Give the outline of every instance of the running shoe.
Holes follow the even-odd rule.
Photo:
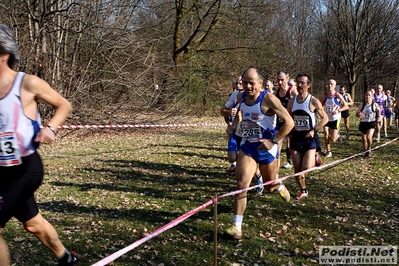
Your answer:
[[[300,200],[308,197],[308,192],[306,191],[301,191],[296,198],[296,200]]]
[[[384,136],[384,138],[388,138],[387,134],[384,134],[383,138]]]
[[[235,170],[236,166],[235,165],[231,165],[226,171],[227,174],[231,174],[235,173]]]
[[[331,151],[327,151],[326,156],[328,158],[332,157],[332,152]]]
[[[70,251],[71,256],[70,257],[68,260],[68,262],[59,262],[59,266],[75,266],[79,264],[77,264],[79,261],[79,257],[77,253],[73,251]]]
[[[280,185],[278,189],[278,191],[283,200],[287,203],[291,202],[290,201],[290,194],[288,190],[284,184],[282,183],[280,183]]]
[[[264,190],[264,186],[261,184],[263,184],[263,179],[261,175],[258,177],[257,176],[257,181],[256,179],[257,185],[261,185],[262,186],[257,187],[256,191],[258,194],[262,194],[263,190]]]
[[[234,239],[240,240],[242,237],[242,231],[237,229],[234,225],[230,227],[225,231],[227,235],[228,235]]]
[[[346,140],[349,140],[350,138],[350,133],[348,131],[346,134]]]
[[[342,137],[340,133],[338,133],[338,143],[341,144],[343,143]]]
[[[317,153],[316,151],[315,156],[315,166],[321,166],[322,164],[322,159],[318,151]]]
[[[283,168],[288,169],[292,168],[292,166],[288,161],[284,166],[283,164]]]

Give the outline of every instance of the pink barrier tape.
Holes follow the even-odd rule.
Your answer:
[[[190,124],[125,124],[119,125],[121,124],[115,125],[64,125],[58,126],[58,128],[63,129],[82,129],[95,128],[99,129],[110,128],[162,128],[183,127],[196,127],[217,126],[224,126],[227,124],[223,123],[194,123]]]
[[[268,181],[262,184],[254,186],[224,194],[213,199],[186,213],[182,215],[176,219],[161,227],[151,233],[145,237],[122,249],[106,257],[100,261],[91,266],[102,266],[114,261],[116,259],[133,249],[163,232],[172,228],[179,224],[194,214],[214,203],[217,203],[219,198],[222,198],[230,196],[254,189],[259,187],[281,182],[289,178],[300,175],[308,173],[313,171],[322,169],[338,164],[364,154],[366,152],[360,152],[362,153],[355,154],[348,157],[315,167],[296,173],[270,181]],[[391,143],[398,140],[399,138],[396,138],[392,140],[371,149],[371,150],[375,150]]]
[[[194,209],[184,214],[176,219],[154,231],[145,237],[122,249],[116,252],[96,263],[91,266],[100,266],[105,265],[113,261],[124,254],[156,236],[169,229],[172,228],[196,213],[210,205],[215,201],[215,199],[209,201]]]

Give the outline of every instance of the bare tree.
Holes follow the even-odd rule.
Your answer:
[[[379,68],[385,64],[387,57],[392,56],[392,52],[398,44],[399,30],[398,24],[399,16],[398,8],[399,1],[395,0],[358,0],[354,1],[348,0],[326,0],[326,13],[323,18],[323,25],[328,49],[328,53],[332,64],[342,72],[346,78],[353,98],[355,95],[355,86],[362,75],[366,80],[364,90],[367,89],[369,76],[372,69]]]

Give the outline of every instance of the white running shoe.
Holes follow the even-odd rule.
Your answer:
[[[283,164],[283,168],[288,169],[292,168],[292,166],[288,161],[284,166]]]
[[[256,192],[261,195],[264,189],[264,186],[262,185],[260,184],[263,184],[263,180],[262,176],[259,176],[257,179],[257,185],[261,185],[262,186],[257,187]]]

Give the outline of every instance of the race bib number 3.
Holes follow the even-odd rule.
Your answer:
[[[295,128],[296,131],[307,131],[311,129],[310,127],[309,118],[308,116],[294,116]]]
[[[17,144],[13,133],[9,132],[4,132],[6,133],[0,133],[0,166],[12,166],[21,164],[21,158]]]

